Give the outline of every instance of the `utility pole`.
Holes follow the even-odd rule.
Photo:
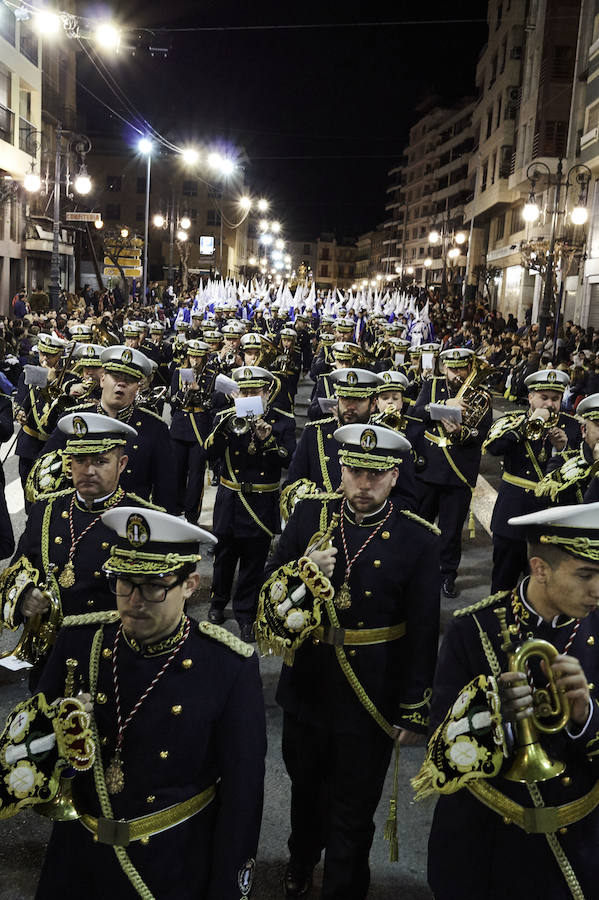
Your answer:
[[[60,204],[62,133],[62,125],[58,121],[55,132],[55,164],[53,210],[53,239],[51,259],[51,267],[49,291],[50,297],[50,307],[58,311],[60,283],[60,263],[59,248],[60,226]]]

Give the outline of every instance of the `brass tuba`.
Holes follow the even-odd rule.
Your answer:
[[[489,407],[490,402],[487,392],[481,389],[483,384],[496,369],[482,358],[475,355],[472,359],[472,367],[470,373],[462,383],[455,397],[466,405],[462,415],[462,424],[471,430],[476,430]]]
[[[528,659],[536,655],[544,660],[547,669],[548,685],[547,689],[535,689],[533,696],[534,711],[531,716],[519,721],[516,726],[518,743],[517,750],[513,764],[505,776],[508,780],[523,783],[542,782],[557,776],[565,769],[565,763],[559,760],[554,761],[549,758],[538,739],[538,733],[552,734],[562,730],[566,725],[570,716],[569,702],[564,693],[557,688],[551,666],[558,653],[557,649],[547,641],[540,639],[529,639],[517,646],[512,643],[512,636],[506,622],[506,611],[503,607],[495,611],[500,623],[503,640],[502,649],[507,653],[510,672],[518,672],[526,675]],[[550,719],[549,725],[543,719]]]

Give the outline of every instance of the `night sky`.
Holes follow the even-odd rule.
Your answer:
[[[166,59],[141,50],[103,57],[122,90],[149,122],[176,144],[201,143],[243,148],[249,158],[244,175],[253,195],[268,195],[274,214],[284,222],[287,235],[300,238],[314,238],[321,231],[335,230],[338,236],[354,236],[383,221],[387,170],[399,162],[411,126],[419,116],[416,106],[432,93],[448,104],[474,93],[475,63],[487,37],[484,0],[465,0],[452,6],[445,3],[335,2],[304,0],[293,5],[257,0],[253,3],[169,0],[136,0],[114,4],[129,43],[140,26],[154,26],[155,34],[140,32],[143,41],[170,48]],[[93,109],[93,131],[105,128],[132,140],[135,132],[93,102],[81,88],[78,102],[83,112]],[[117,100],[88,62],[80,66],[80,80],[124,117],[140,126],[140,121]],[[247,26],[243,29],[162,33],[159,28],[183,28],[200,26]],[[252,26],[310,25],[334,22],[335,28],[273,28],[258,30]],[[78,3],[80,14],[97,14],[98,5]],[[380,23],[417,20],[425,13],[425,24],[393,25]],[[458,24],[434,24],[433,20],[459,19],[476,21]],[[340,23],[370,23],[363,27],[341,27]]]

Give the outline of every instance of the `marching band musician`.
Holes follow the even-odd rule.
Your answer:
[[[36,458],[43,449],[49,435],[42,424],[42,418],[51,405],[52,399],[48,392],[53,384],[57,385],[59,377],[58,367],[67,342],[53,335],[41,333],[38,340],[39,365],[48,371],[48,387],[25,384],[25,373],[21,374],[17,387],[17,401],[18,407],[17,420],[22,426],[17,438],[15,453],[19,458],[19,473],[23,490],[30,471]]]
[[[264,566],[273,536],[280,530],[279,489],[282,469],[287,467],[295,449],[295,421],[269,407],[269,392],[274,380],[273,375],[262,367],[244,366],[234,370],[232,376],[239,386],[240,397],[256,397],[262,402],[263,412],[253,421],[243,418],[237,421],[234,409],[224,410],[215,417],[214,427],[205,444],[209,459],[221,461],[221,476],[214,507],[213,530],[218,539],[215,554],[209,621],[220,625],[225,619],[224,611],[231,598],[235,570],[239,563],[239,574],[233,598],[233,610],[243,640],[253,641],[253,625]]]
[[[102,392],[99,402],[79,405],[71,410],[79,412],[95,412],[131,424],[139,434],[134,440],[130,438],[127,443],[128,464],[122,475],[122,485],[125,490],[130,491],[168,510],[176,508],[175,477],[173,467],[164,464],[163,448],[169,445],[167,425],[157,413],[135,403],[142,378],[151,375],[152,363],[140,350],[119,345],[104,348],[101,357],[103,371],[101,377]],[[56,428],[44,448],[46,454],[64,447],[64,434]]]
[[[537,485],[546,475],[549,457],[568,448],[577,448],[581,440],[579,425],[572,416],[560,411],[563,394],[569,383],[569,376],[560,370],[547,369],[531,373],[524,382],[528,392],[529,413],[508,413],[494,422],[483,445],[483,452],[488,452],[494,456],[503,456],[503,473],[491,521],[493,536],[493,567],[491,591],[511,590],[521,574],[527,571],[527,558],[526,543],[523,529],[510,525],[508,519],[538,510],[546,505],[546,501],[534,495]]]
[[[120,485],[121,476],[127,465],[126,442],[137,437],[137,432],[129,424],[95,413],[69,413],[60,419],[58,426],[66,441],[65,452],[71,471],[72,486],[46,495],[33,505],[10,566],[0,576],[2,626],[15,630],[25,619],[48,612],[51,594],[58,603],[55,616],[58,625],[64,616],[92,612],[115,607],[103,587],[102,566],[108,555],[109,530],[101,522],[101,513],[118,505],[145,504],[144,500],[124,490]]]
[[[425,464],[416,476],[421,488],[419,514],[431,521],[437,517],[441,535],[440,553],[442,590],[445,597],[454,598],[458,596],[455,584],[461,558],[462,529],[469,510],[481,460],[481,448],[492,422],[491,396],[479,388],[483,406],[479,420],[472,428],[447,416],[438,421],[431,419],[430,404],[437,404],[459,408],[463,417],[468,410],[465,401],[457,396],[460,387],[471,372],[474,353],[465,347],[441,352],[441,357],[445,370],[444,377],[424,378],[420,393],[413,408],[412,417],[421,422],[419,429],[413,426],[408,433],[410,438],[424,458]]]
[[[373,816],[379,801],[396,736],[401,743],[414,743],[414,733],[424,733],[428,719],[428,701],[437,651],[439,599],[436,528],[393,502],[389,495],[400,474],[401,458],[409,449],[409,442],[395,431],[367,424],[349,424],[334,431],[342,471],[341,496],[333,503],[309,497],[298,503],[268,564],[261,603],[278,603],[289,564],[307,557],[305,561],[316,566],[316,576],[326,576],[335,591],[321,608],[322,624],[297,645],[294,659],[283,666],[276,699],[284,709],[283,758],[292,782],[290,856],[283,883],[286,897],[302,897],[310,890],[313,869],[325,849],[322,900],[363,900],[367,895],[370,877],[368,859],[374,832]],[[268,617],[262,604],[256,628],[268,645]],[[312,546],[317,533],[330,535],[330,544]],[[330,531],[334,513],[339,525]],[[409,547],[409,553],[401,554],[401,547]]]
[[[599,741],[599,706],[597,702],[599,621],[599,504],[552,508],[511,519],[527,536],[530,573],[517,588],[495,594],[458,612],[441,646],[433,693],[429,750],[419,776],[413,782],[419,797],[439,793],[429,843],[428,876],[436,900],[499,900],[506,897],[523,900],[541,896],[559,900],[595,897],[597,869],[596,848],[599,837],[599,774],[597,748]],[[551,734],[539,733],[540,727],[551,729]]]
[[[61,417],[73,407],[85,401],[99,401],[101,394],[100,382],[102,371],[101,355],[105,348],[101,345],[89,343],[76,344],[72,356],[72,365],[70,369],[65,375],[62,384],[62,393],[51,402],[42,417],[41,421],[46,432],[51,435]]]
[[[219,372],[228,376],[230,376],[233,369],[242,365],[242,358],[240,354],[240,341],[245,329],[241,322],[234,321],[230,321],[222,327],[221,332],[223,339],[223,346],[217,351],[217,356],[219,363]]]
[[[548,472],[535,488],[536,497],[545,497],[547,501],[561,505],[571,505],[584,502],[593,502],[594,498],[587,496],[590,487],[599,469],[599,394],[592,394],[581,400],[576,409],[576,417],[580,424],[582,439],[579,449],[566,449],[559,453],[551,456],[548,462]]]
[[[329,372],[319,375],[312,396],[307,415],[310,421],[326,418],[328,414],[321,408],[320,399],[330,399],[335,397],[335,388],[336,382],[330,375],[339,369],[358,366],[363,356],[362,348],[357,344],[347,341],[339,341],[332,344],[330,351],[331,364]]]
[[[331,492],[337,490],[341,481],[341,474],[336,443],[332,434],[338,425],[367,423],[375,409],[375,390],[381,383],[381,378],[374,373],[360,368],[340,367],[328,376],[334,386],[337,407],[335,415],[326,416],[306,423],[289,468],[285,484],[290,485],[303,477],[315,483],[319,490]]]
[[[177,485],[177,512],[185,514],[186,519],[194,524],[198,522],[202,506],[206,460],[204,444],[211,430],[212,420],[210,409],[216,374],[215,368],[206,362],[210,348],[206,342],[190,338],[187,342],[187,365],[174,370],[172,378],[170,400],[172,415],[169,432],[175,465]],[[192,381],[182,380],[182,371],[186,368],[192,370]]]
[[[74,892],[93,900],[110,896],[122,900],[154,897],[163,900],[238,900],[251,892],[262,809],[266,741],[263,697],[257,659],[253,650],[222,628],[188,618],[184,606],[200,581],[195,571],[200,543],[213,539],[207,532],[166,514],[133,506],[104,512],[102,526],[112,534],[112,545],[104,566],[115,610],[91,619],[74,616],[60,634],[39,686],[49,703],[65,695],[69,661],[77,660],[75,679],[91,713],[95,757],[92,769],[77,775],[72,782],[74,821],[54,822],[35,900],[48,900]]]

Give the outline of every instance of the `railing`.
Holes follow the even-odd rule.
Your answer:
[[[31,156],[35,157],[36,153],[36,148],[33,141],[29,141],[30,135],[36,131],[36,127],[21,116],[19,119],[19,149],[22,151],[27,153]]]
[[[14,113],[9,109],[0,104],[0,140],[4,141],[10,144],[13,142],[14,124]]]

